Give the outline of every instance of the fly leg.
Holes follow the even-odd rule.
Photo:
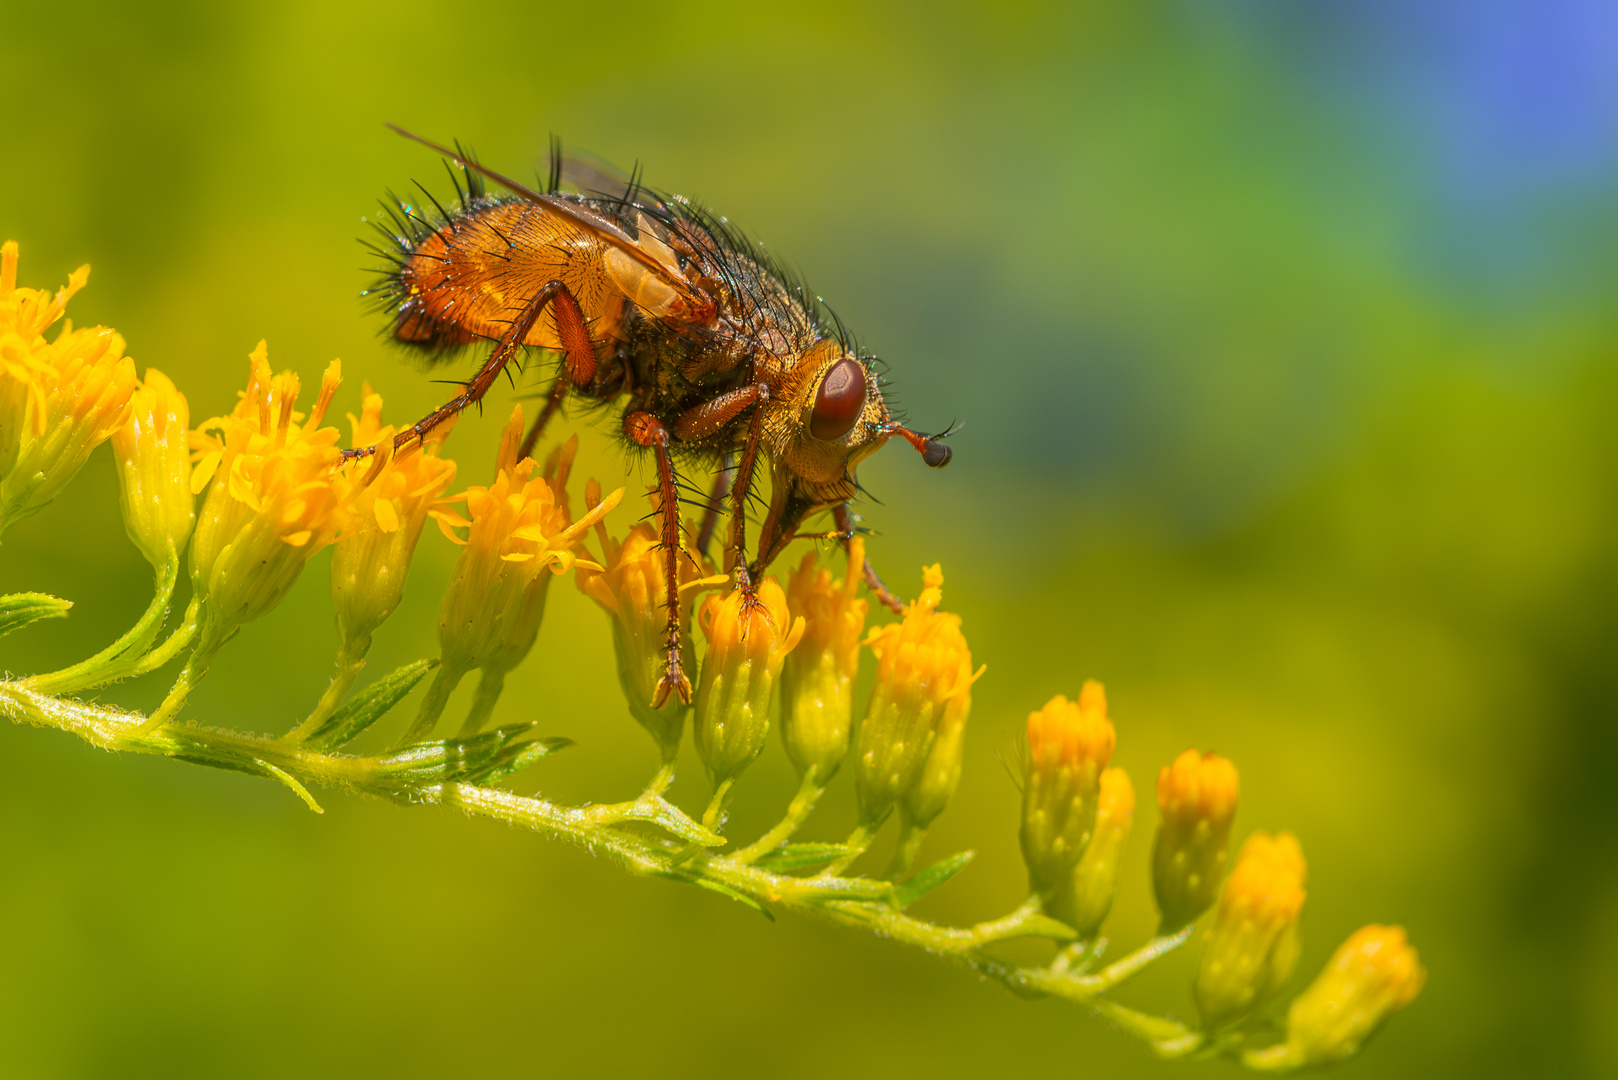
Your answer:
[[[867,587],[880,603],[896,614],[903,614],[904,605],[886,587],[878,575],[870,559],[866,556],[862,572]],[[848,540],[853,537],[853,517],[848,504],[844,503],[834,509],[834,523],[843,540],[846,549]]]
[[[522,308],[518,316],[498,341],[494,350],[475,375],[464,385],[461,393],[410,427],[394,436],[394,450],[402,450],[411,442],[421,440],[436,427],[482,399],[506,365],[512,360],[545,309],[560,302],[577,314],[578,306],[562,281],[553,280],[542,287]],[[343,450],[344,458],[364,457],[375,452],[376,446]],[[559,326],[567,320],[559,316]],[[579,315],[579,324],[582,329],[583,319]]]
[[[679,560],[681,556],[679,513],[675,476],[669,447],[670,435],[662,423],[646,412],[633,412],[626,416],[624,422],[626,434],[637,445],[653,449],[656,458],[660,498],[659,527],[666,583],[666,641],[667,651],[665,671],[656,688],[652,704],[654,708],[662,707],[672,692],[689,705],[692,695],[691,684],[683,672],[680,657],[681,635],[679,593]]]
[[[769,398],[769,387],[759,382],[727,392],[682,414],[675,423],[675,434],[683,441],[695,441],[714,434],[750,407],[755,408],[731,486],[731,540],[728,551],[729,568],[735,575],[737,586],[748,600],[753,599],[754,589],[746,558],[746,500],[749,494],[761,440],[764,408]]]
[[[597,360],[582,311],[575,298],[564,286],[551,304],[558,338],[563,348],[564,362],[552,382],[545,405],[524,439],[518,457],[530,457],[548,424],[563,403],[570,388],[587,384],[596,376]]]
[[[696,550],[706,556],[708,549],[717,526],[718,518],[726,496],[729,492],[733,466],[727,454],[714,478],[695,544]]]

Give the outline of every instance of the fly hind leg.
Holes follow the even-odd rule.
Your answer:
[[[583,320],[576,302],[562,281],[554,280],[544,285],[522,308],[505,333],[498,339],[495,349],[473,377],[463,387],[462,392],[415,424],[394,436],[394,450],[402,450],[413,441],[418,442],[434,429],[483,398],[506,365],[513,359],[546,308],[556,306],[559,312],[566,308],[578,316],[578,325],[582,333]],[[345,458],[363,457],[375,452],[375,446],[342,451]],[[569,320],[560,313],[557,320],[559,328]]]
[[[545,405],[524,439],[520,451],[520,457],[530,457],[550,421],[563,403],[571,387],[586,385],[596,377],[597,359],[582,310],[570,292],[564,286],[551,303],[558,339],[561,343],[564,360],[550,387]]]
[[[681,668],[681,626],[679,596],[679,560],[682,554],[679,531],[679,508],[674,470],[670,453],[670,434],[662,423],[646,412],[631,412],[624,420],[626,434],[638,446],[652,448],[656,458],[660,498],[659,529],[666,584],[666,658],[665,671],[656,688],[652,704],[654,708],[661,707],[672,693],[689,705],[692,697],[691,684]]]

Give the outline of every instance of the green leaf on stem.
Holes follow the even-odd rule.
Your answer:
[[[427,673],[439,664],[438,659],[424,659],[401,667],[356,693],[305,740],[311,748],[335,748],[351,742],[385,715],[407,695]]]
[[[975,851],[967,850],[945,858],[925,868],[897,886],[893,898],[895,905],[902,909],[914,903],[923,896],[946,883],[975,858]]]
[[[758,859],[754,865],[773,873],[785,873],[827,865],[848,854],[848,849],[845,845],[832,843],[806,842],[785,845]]]
[[[534,738],[538,721],[502,727],[473,736],[418,743],[375,759],[374,774],[380,780],[391,781],[402,787],[452,783],[487,783],[506,777],[573,743],[570,738]]]
[[[0,637],[42,619],[66,617],[73,603],[46,594],[38,593],[19,593],[0,596]]]
[[[669,879],[695,885],[734,900],[758,912],[771,922],[776,921],[773,913],[757,899],[717,880],[704,876],[699,868],[681,866],[664,871],[659,875]]]

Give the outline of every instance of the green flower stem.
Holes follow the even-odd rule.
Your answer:
[[[472,705],[460,731],[460,735],[464,737],[476,734],[485,727],[502,693],[505,681],[505,672],[498,672],[486,668],[482,672]]]
[[[927,830],[925,826],[917,826],[906,817],[902,822],[900,838],[891,862],[883,876],[891,880],[897,880],[906,875],[914,864],[919,852]]]
[[[1190,930],[1155,940],[1093,976],[1058,973],[1047,967],[1011,965],[983,951],[995,943],[1021,937],[1068,939],[1072,932],[1042,914],[1034,896],[1009,915],[967,927],[941,926],[909,915],[892,905],[892,883],[825,872],[808,878],[772,873],[737,855],[723,856],[704,850],[723,840],[650,790],[631,803],[577,808],[560,806],[542,798],[466,783],[435,783],[385,768],[385,757],[342,755],[293,743],[197,725],[152,729],[151,721],[139,713],[45,695],[22,681],[0,681],[0,714],[14,721],[65,730],[103,749],[160,755],[272,777],[290,788],[312,808],[319,809],[305,785],[336,786],[409,804],[433,803],[520,826],[552,838],[565,839],[636,874],[692,882],[760,907],[778,908],[869,931],[933,953],[1028,996],[1056,996],[1087,1006],[1165,1056],[1183,1056],[1203,1046],[1203,1036],[1183,1025],[1115,1005],[1101,996],[1185,940]],[[850,848],[863,852],[873,832],[864,825],[849,838]],[[650,823],[666,836],[645,830]]]
[[[155,641],[167,616],[179,576],[180,556],[170,547],[165,565],[157,568],[153,599],[138,621],[116,641],[92,657],[56,672],[38,675],[25,680],[29,686],[43,693],[56,694],[76,692],[129,677]]]
[[[728,806],[734,791],[736,776],[730,776],[720,781],[702,817],[702,826],[716,832],[722,831],[727,814]]]
[[[196,635],[199,625],[200,601],[194,597],[188,605],[182,622],[161,645],[151,650],[133,664],[128,677],[144,675],[164,666],[189,645]]]
[[[841,874],[867,850],[876,833],[877,828],[867,823],[860,823],[850,834],[843,844],[848,853],[831,864],[822,872],[822,876],[833,876]]]
[[[359,638],[344,641],[339,650],[335,673],[327,689],[311,714],[285,737],[290,742],[301,743],[322,726],[347,697],[365,664],[365,657],[371,645],[370,634]]]
[[[141,727],[141,734],[148,734],[162,727],[175,717],[183,707],[191,691],[206,674],[212,661],[224,644],[224,640],[214,640],[205,635],[203,642],[193,651],[161,705]]]
[[[438,669],[423,701],[416,718],[392,748],[396,750],[422,740],[433,730],[447,705],[449,698],[466,674],[466,670],[443,664]]]
[[[675,755],[665,751],[665,758],[663,764],[647,786],[646,792],[661,796],[665,794],[675,778],[677,765]]]
[[[735,852],[730,858],[742,864],[749,864],[779,847],[790,839],[811,815],[818,800],[825,789],[816,780],[818,766],[810,765],[804,773],[800,787],[782,820],[754,843]]]

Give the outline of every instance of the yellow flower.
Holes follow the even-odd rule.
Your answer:
[[[740,773],[762,751],[768,731],[771,696],[786,656],[797,646],[804,633],[804,619],[791,617],[784,592],[774,577],[767,577],[758,587],[751,603],[738,588],[723,597],[709,596],[700,610],[699,620],[708,644],[694,703],[694,741],[716,788]]]
[[[136,383],[134,361],[123,355],[124,341],[116,332],[102,327],[74,330],[68,321],[54,341],[45,341],[44,331],[62,317],[69,298],[86,284],[88,265],[71,274],[67,286],[52,297],[37,290],[15,287],[18,247],[11,241],[0,246],[0,530],[46,505],[71,481],[93,450],[123,424]]]
[[[1370,925],[1357,930],[1337,950],[1319,977],[1294,1001],[1288,1013],[1286,1042],[1251,1055],[1256,1065],[1298,1067],[1328,1065],[1352,1057],[1389,1016],[1409,1005],[1421,991],[1427,976],[1402,927]]]
[[[1048,900],[1070,886],[1071,873],[1089,844],[1096,817],[1101,775],[1110,761],[1117,737],[1108,715],[1104,688],[1092,679],[1084,684],[1077,703],[1059,694],[1027,719],[1027,735],[1029,757],[1024,779],[1020,840],[1032,890]]]
[[[1110,910],[1115,894],[1121,861],[1131,828],[1135,803],[1133,786],[1122,768],[1112,767],[1101,774],[1094,829],[1089,843],[1069,879],[1070,885],[1057,894],[1045,907],[1048,912],[1074,928],[1082,939],[1094,938]]]
[[[1307,868],[1297,840],[1287,832],[1273,837],[1258,831],[1245,842],[1236,865],[1221,892],[1215,917],[1207,936],[1193,991],[1205,1027],[1212,1029],[1237,1020],[1289,980],[1298,959],[1297,921],[1305,899],[1304,881]]]
[[[319,426],[342,377],[336,360],[325,371],[317,401],[306,421],[294,408],[301,384],[295,372],[272,375],[262,340],[251,355],[249,383],[232,413],[206,421],[192,443],[200,449],[192,486],[207,489],[192,545],[193,590],[204,606],[199,653],[209,656],[242,625],[271,611],[291,588],[309,558],[335,541],[352,521],[355,491],[374,478],[377,462],[356,480],[339,469],[338,429]]]
[[[801,774],[815,767],[817,782],[823,785],[837,770],[847,752],[850,738],[853,685],[858,666],[860,641],[870,604],[856,595],[864,562],[864,539],[856,536],[849,542],[846,578],[834,582],[830,570],[819,566],[815,552],[808,552],[787,583],[788,609],[805,620],[805,634],[798,647],[787,657],[781,676],[783,710],[780,729],[787,754]]]
[[[942,598],[943,572],[937,564],[924,569],[922,595],[907,607],[901,622],[873,629],[867,639],[879,662],[869,707],[856,735],[856,783],[862,823],[875,824],[900,802],[913,827],[925,827],[943,808],[959,779],[961,742],[971,703],[970,687],[983,671],[973,672],[971,655],[956,615],[936,611]]]
[[[341,641],[361,651],[377,627],[390,616],[400,601],[411,560],[427,517],[456,474],[455,462],[437,456],[450,424],[435,429],[425,445],[414,442],[396,456],[392,447],[393,428],[380,425],[382,398],[365,384],[361,416],[349,415],[354,447],[378,446],[376,461],[357,459],[344,467],[353,482],[376,470],[375,478],[359,487],[353,503],[353,528],[334,545],[331,568],[331,587]]]
[[[1159,773],[1156,796],[1162,818],[1153,852],[1153,884],[1165,932],[1189,923],[1210,906],[1217,895],[1228,853],[1229,834],[1238,802],[1239,786],[1237,771],[1229,759],[1188,749]]]
[[[110,437],[118,469],[123,517],[128,535],[151,565],[161,570],[184,549],[196,521],[188,436],[189,414],[187,400],[161,371],[148,367],[145,378],[133,394],[128,420]]]
[[[494,483],[486,487],[474,486],[458,497],[467,503],[467,517],[442,509],[430,511],[447,537],[463,547],[440,610],[440,640],[445,668],[452,673],[483,669],[486,678],[502,676],[516,666],[532,648],[542,619],[549,579],[570,570],[578,560],[573,550],[584,533],[622,500],[622,488],[612,493],[577,522],[572,523],[562,491],[576,442],[571,442],[558,460],[550,480],[537,475],[540,466],[531,458],[517,459],[523,432],[523,413],[519,404],[503,433]],[[455,530],[467,529],[464,539]]]
[[[676,755],[689,705],[673,694],[659,707],[654,704],[658,684],[665,671],[667,659],[667,612],[665,559],[655,528],[646,522],[632,528],[620,543],[609,538],[603,523],[596,526],[603,551],[603,570],[597,571],[581,565],[575,576],[579,589],[597,603],[610,617],[619,680],[634,718],[654,736],[667,762]],[[711,568],[701,564],[693,553],[684,552],[680,561],[682,624],[690,627],[689,613],[698,588],[719,579],[702,576]],[[681,637],[682,669],[695,672],[696,661],[690,632]],[[593,507],[600,503],[600,487],[593,479],[586,487],[586,506]]]

